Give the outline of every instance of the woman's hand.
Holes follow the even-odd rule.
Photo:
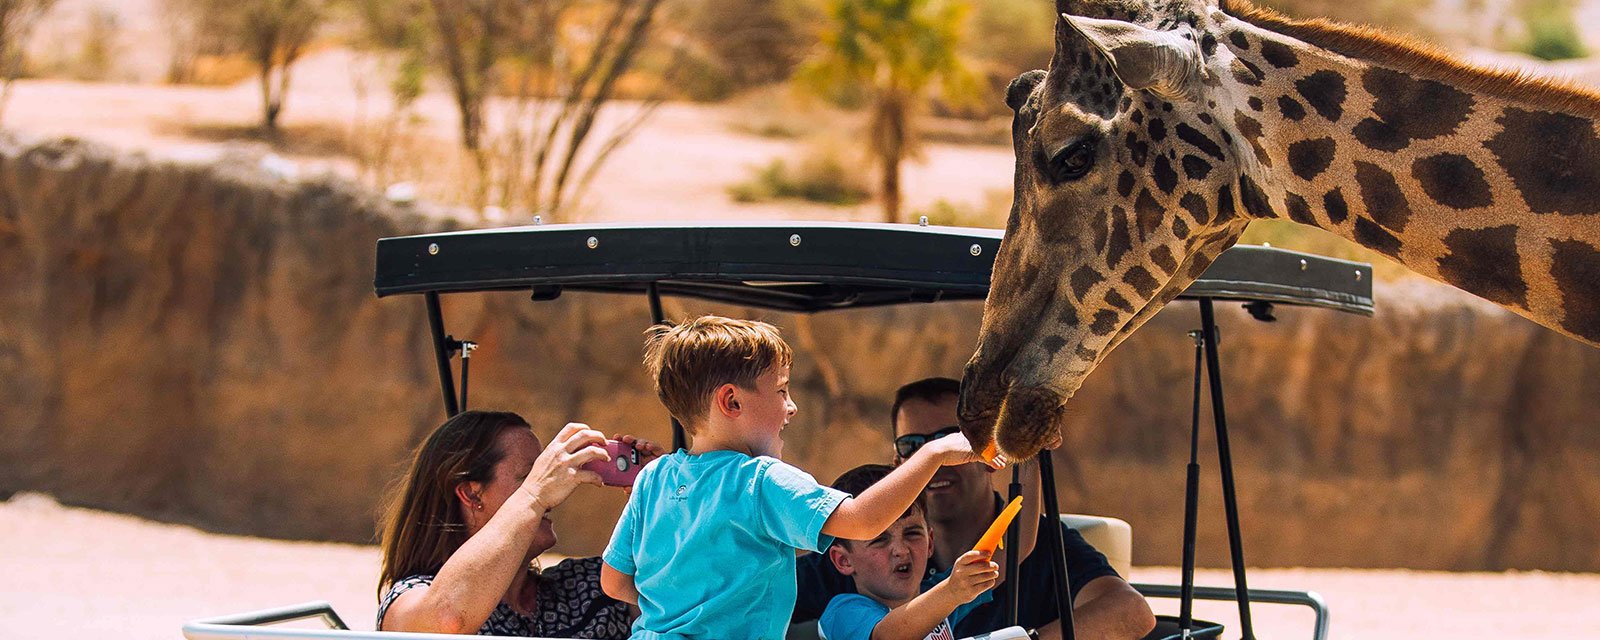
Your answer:
[[[599,474],[582,468],[585,463],[597,460],[606,461],[610,459],[604,448],[605,438],[601,433],[581,423],[568,423],[536,459],[520,490],[525,492],[546,512],[561,504],[579,483],[601,485]]]

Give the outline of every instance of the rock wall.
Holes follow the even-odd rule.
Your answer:
[[[378,498],[416,442],[443,418],[420,298],[376,299],[370,290],[375,239],[444,228],[440,211],[400,210],[337,182],[286,182],[244,160],[198,167],[113,154],[80,142],[2,142],[0,148],[0,491],[45,490],[65,501],[243,534],[368,542]],[[1408,281],[1378,287],[1379,313],[1373,320],[1316,310],[1280,309],[1278,323],[1255,323],[1234,305],[1219,306],[1223,365],[1249,562],[1254,565],[1600,570],[1600,353],[1443,285]],[[472,406],[519,410],[547,436],[567,419],[666,440],[666,420],[637,363],[648,310],[643,299],[574,295],[536,304],[520,293],[446,297],[444,312],[450,332],[483,344],[472,360]],[[1193,305],[1180,302],[1123,345],[1074,400],[1066,443],[1057,455],[1063,503],[1070,510],[1120,516],[1133,523],[1138,564],[1178,562],[1193,347],[1185,332],[1199,322]],[[848,467],[888,456],[887,402],[897,384],[919,377],[956,374],[973,346],[980,308],[974,303],[852,311],[804,317],[668,299],[669,316],[711,311],[763,318],[781,325],[797,349],[796,394],[802,412],[786,435],[786,456],[826,481]],[[583,489],[557,516],[562,553],[595,553],[602,547],[622,498],[615,490]],[[1203,438],[1202,562],[1227,562],[1210,422]]]

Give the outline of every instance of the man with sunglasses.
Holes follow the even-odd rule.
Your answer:
[[[1021,464],[1027,507],[1018,521],[1021,561],[1016,577],[1002,575],[1002,580],[1019,579],[1019,625],[1039,631],[1041,639],[1061,638],[1050,560],[1046,553],[1033,553],[1039,526],[1059,526],[1063,533],[1074,606],[1075,638],[1086,640],[1142,638],[1156,623],[1147,603],[1078,532],[1059,523],[1048,523],[1039,517],[1040,487],[1037,463],[1032,459]],[[971,548],[1004,505],[993,472],[981,462],[945,467],[935,474],[924,493],[925,508],[934,546],[929,579],[937,582],[958,556]],[[891,414],[897,463],[929,441],[958,432],[956,415],[959,381],[948,378],[930,378],[906,384],[897,391]],[[837,573],[827,559],[812,555],[800,559],[798,600],[793,621],[800,622],[816,618],[834,595],[855,592],[850,579]],[[967,637],[1001,628],[1010,605],[1005,588],[995,587],[992,602],[974,608],[954,624],[957,637]],[[997,482],[1010,482],[1009,473]]]

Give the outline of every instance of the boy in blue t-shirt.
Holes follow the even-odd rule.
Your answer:
[[[642,613],[633,626],[634,638],[782,639],[796,598],[795,550],[821,551],[836,537],[870,540],[888,528],[913,502],[939,467],[976,460],[966,439],[958,434],[930,442],[876,485],[854,497],[818,484],[810,475],[781,461],[781,432],[798,409],[789,393],[790,349],[771,324],[706,316],[670,326],[657,325],[647,339],[645,361],[663,403],[692,437],[692,446],[655,460],[642,470],[605,551],[600,583],[609,596],[638,605]]]
[[[828,551],[829,559],[841,574],[852,577],[857,593],[838,594],[828,604],[817,624],[824,640],[955,640],[953,627],[967,605],[988,602],[988,592],[998,580],[999,570],[988,552],[972,550],[959,557],[950,575],[923,591],[924,577],[933,549],[920,499],[881,535],[867,542],[835,541]],[[883,465],[864,465],[846,472],[832,486],[849,493],[860,493],[888,475],[893,468]]]

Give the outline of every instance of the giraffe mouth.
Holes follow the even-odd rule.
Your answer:
[[[1015,461],[1023,460],[1060,440],[1065,404],[1072,394],[1047,385],[983,387],[981,383],[963,387],[958,413],[960,425],[975,450],[981,449],[994,441],[998,452]]]

